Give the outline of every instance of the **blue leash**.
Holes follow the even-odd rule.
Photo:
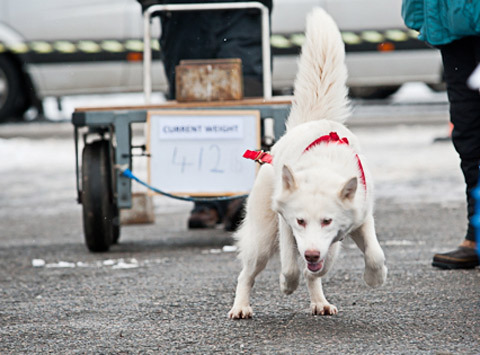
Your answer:
[[[136,181],[149,189],[164,196],[183,201],[196,202],[226,201],[249,197],[248,194],[228,196],[208,197],[191,197],[174,195],[158,189],[141,180],[133,174],[130,169],[126,169],[122,171],[122,175],[126,177]]]

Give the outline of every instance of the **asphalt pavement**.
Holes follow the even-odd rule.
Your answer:
[[[465,232],[466,215],[458,166],[451,167],[449,142],[428,143],[425,149],[443,155],[449,170],[442,166],[420,172],[428,178],[404,176],[406,168],[394,174],[395,168],[414,160],[413,154],[406,148],[418,149],[411,140],[402,145],[378,147],[379,142],[389,142],[395,137],[425,136],[425,129],[440,129],[446,115],[441,113],[436,122],[420,128],[400,123],[375,130],[367,123],[357,129],[379,176],[375,218],[378,237],[385,252],[389,269],[388,281],[381,289],[369,289],[363,281],[363,257],[351,241],[346,241],[336,265],[324,282],[325,296],[340,309],[336,316],[314,316],[310,315],[307,289],[303,279],[296,293],[289,296],[281,294],[278,283],[279,261],[276,256],[257,279],[252,296],[254,318],[249,320],[229,320],[226,315],[232,304],[240,264],[231,248],[232,236],[220,227],[214,230],[192,231],[186,230],[186,221],[191,205],[162,199],[155,200],[156,223],[152,224],[122,226],[120,242],[107,253],[89,253],[84,245],[80,206],[75,201],[73,150],[68,124],[57,124],[65,133],[56,137],[55,129],[39,138],[11,134],[12,126],[0,126],[2,164],[0,182],[0,354],[72,353],[113,354],[121,353],[188,354],[234,353],[271,354],[480,354],[480,269],[452,271],[439,270],[430,266],[433,253],[450,249],[460,242]],[[375,158],[383,149],[406,159],[396,158],[394,163]]]

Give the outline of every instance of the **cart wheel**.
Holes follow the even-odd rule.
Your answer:
[[[118,207],[115,202],[113,196],[111,159],[110,158],[108,141],[104,140],[100,140],[84,146],[82,160],[82,190],[83,222],[85,239],[88,249],[93,252],[102,252],[107,251],[112,243],[118,241],[119,233],[119,222]]]
[[[112,169],[109,170],[112,175],[113,172],[113,176],[111,176],[112,187],[111,189],[113,209],[113,231],[112,244],[118,244],[119,239],[120,235],[120,214],[118,206],[115,202],[115,200],[113,197],[113,186],[115,186],[116,175],[114,174]],[[111,144],[109,145],[110,149],[110,158],[109,162],[113,162],[114,160],[115,153],[115,149]]]
[[[114,211],[113,226],[113,235],[112,244],[118,244],[119,239],[120,235],[120,216],[118,207],[115,203],[114,206],[114,208],[113,213]]]

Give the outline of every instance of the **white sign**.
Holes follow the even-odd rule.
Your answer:
[[[159,123],[158,138],[170,140],[190,140],[194,139],[205,140],[228,139],[242,139],[243,135],[243,122],[245,118],[241,116],[235,117],[222,115],[217,117],[212,117],[207,120],[203,117],[180,116],[178,117],[164,117]]]
[[[260,145],[260,116],[258,111],[234,110],[230,111],[210,110],[167,110],[148,113],[148,126],[149,130],[147,148],[150,154],[149,175],[149,184],[159,189],[172,193],[194,195],[215,196],[248,193],[253,185],[257,168],[255,163],[242,157],[246,149],[258,149]]]

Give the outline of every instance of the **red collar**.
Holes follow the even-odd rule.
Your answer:
[[[330,134],[322,136],[315,140],[310,144],[306,148],[303,153],[307,152],[314,147],[322,143],[334,143],[350,145],[346,137],[340,138],[336,132],[331,132]],[[259,163],[262,164],[266,163],[271,164],[273,160],[273,156],[267,152],[261,151],[255,151],[247,150],[242,157],[254,160]],[[366,182],[364,170],[358,154],[355,154],[360,172],[360,179],[366,190]]]

